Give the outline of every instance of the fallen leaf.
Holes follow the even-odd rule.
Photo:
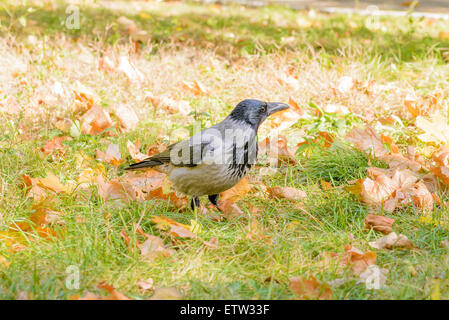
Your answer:
[[[271,196],[279,198],[283,198],[294,201],[297,201],[305,199],[307,195],[304,191],[291,187],[275,187],[271,188],[267,188],[267,190]]]
[[[303,116],[304,113],[302,109],[292,96],[291,97],[290,95],[288,104],[292,107],[292,109],[296,112],[301,116]]]
[[[344,263],[349,264],[354,274],[358,275],[364,271],[370,266],[374,264],[376,260],[376,255],[374,252],[370,251],[363,253],[362,251],[351,245],[345,246],[345,251],[346,255]]]
[[[192,81],[194,82],[190,82],[184,81],[182,83],[182,88],[191,92],[195,94],[196,95],[207,95],[209,94],[209,90],[200,82],[196,80]]]
[[[360,279],[358,282],[364,283],[366,285],[367,289],[376,289],[376,290],[384,288],[386,283],[386,275],[388,274],[388,270],[384,268],[380,268],[376,265],[372,265],[368,266],[365,271],[363,271],[360,275]]]
[[[180,113],[184,115],[188,115],[192,110],[188,101],[182,100],[178,101],[171,98],[165,97],[159,97],[150,92],[145,92],[145,98],[150,101],[156,107],[161,108],[171,113]]]
[[[41,149],[43,153],[48,155],[56,151],[60,154],[63,154],[63,151],[64,147],[61,143],[67,140],[72,140],[72,138],[68,137],[61,136],[57,136],[52,139],[45,144]]]
[[[117,117],[119,120],[124,132],[128,132],[134,130],[137,126],[139,122],[139,119],[133,108],[124,105],[120,105],[119,107],[115,108],[114,113]]]
[[[374,156],[379,157],[385,156],[388,152],[383,143],[380,137],[371,126],[367,125],[365,129],[355,128],[350,132],[346,136],[346,141],[352,143],[360,150],[366,152],[372,152]]]
[[[218,240],[215,236],[213,239],[212,237],[210,241],[203,241],[203,244],[208,248],[214,250],[218,249]]]
[[[391,233],[375,241],[369,243],[370,246],[376,249],[389,249],[400,248],[411,249],[414,247],[413,244],[405,235],[401,234],[397,235],[395,232],[391,232]]]
[[[113,125],[112,121],[109,115],[102,107],[94,105],[81,117],[81,131],[85,134],[96,135],[100,134],[105,130],[112,127]]]
[[[172,236],[183,238],[195,238],[197,237],[194,233],[190,231],[190,226],[180,223],[172,219],[168,218],[164,216],[152,216],[151,222],[155,223],[157,228],[164,231],[168,232]]]
[[[225,191],[220,194],[220,199],[224,201],[228,200],[232,202],[237,202],[245,196],[251,189],[251,184],[250,186],[248,177],[244,177],[233,187]]]
[[[148,158],[150,156],[140,152],[140,144],[137,140],[136,143],[137,144],[134,144],[130,141],[128,140],[127,144],[127,148],[132,158],[135,162],[139,162],[144,160]]]
[[[137,282],[137,286],[141,289],[145,291],[147,291],[153,289],[153,286],[154,282],[152,278],[149,278],[145,280],[140,280]]]
[[[155,288],[154,293],[150,300],[181,300],[182,296],[177,289],[172,287],[167,287],[169,288]]]
[[[118,166],[125,161],[121,156],[120,150],[118,145],[116,144],[110,143],[112,144],[109,144],[106,150],[106,152],[101,152],[103,151],[96,150],[96,158],[97,160],[109,163],[115,166]]]
[[[392,232],[392,225],[395,221],[395,219],[389,218],[384,216],[371,214],[368,214],[364,222],[365,228],[369,229],[371,228],[382,233],[387,234],[391,232]]]
[[[304,300],[328,300],[332,299],[332,291],[329,285],[324,283],[319,283],[315,277],[311,275],[310,280],[302,277],[291,277],[289,286],[292,291],[296,294],[299,299]]]
[[[416,117],[416,126],[425,132],[417,137],[423,142],[436,143],[449,144],[449,127],[448,122],[446,117],[442,115],[438,112],[437,112],[431,116],[429,120],[421,116]]]
[[[145,78],[142,72],[132,65],[129,60],[128,57],[123,55],[119,57],[119,61],[116,69],[118,72],[122,72],[127,78],[130,82],[134,83],[138,83],[143,82]]]

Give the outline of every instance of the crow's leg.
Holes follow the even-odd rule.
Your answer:
[[[200,201],[198,197],[193,196],[191,201],[191,205],[190,203],[192,210],[195,210],[195,208],[199,208],[200,206]]]
[[[215,195],[209,195],[208,198],[211,203],[221,212],[222,210],[219,208],[218,203],[218,199],[219,195],[217,194],[213,194]]]

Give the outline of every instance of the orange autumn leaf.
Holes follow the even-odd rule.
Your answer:
[[[220,199],[223,201],[228,200],[232,202],[237,202],[247,194],[251,189],[251,184],[250,186],[248,177],[244,177],[233,187],[232,188],[225,191],[220,194]]]
[[[376,255],[374,252],[370,251],[363,253],[362,251],[351,245],[345,246],[346,259],[349,259],[345,262],[351,266],[351,270],[357,275],[361,274],[364,271],[370,266],[374,264],[376,260]]]
[[[120,149],[119,151],[119,146],[116,144],[110,143],[112,144],[109,144],[105,152],[99,151],[101,150],[96,150],[96,159],[100,161],[107,162],[115,166],[118,166],[125,161],[121,156]]]
[[[60,154],[62,154],[64,146],[61,143],[67,140],[71,140],[73,139],[69,137],[57,136],[59,137],[55,137],[46,143],[41,149],[41,150],[44,154],[48,155],[56,151]]]
[[[190,226],[183,224],[180,223],[172,219],[168,218],[164,216],[152,216],[151,222],[155,223],[157,228],[164,231],[168,232],[171,235],[176,237],[185,238],[196,238],[196,235],[192,232],[190,230]]]
[[[93,105],[80,119],[82,124],[81,127],[81,131],[85,134],[96,135],[101,134],[105,130],[112,127],[113,125],[112,121],[109,115],[101,106]]]
[[[127,144],[127,148],[132,158],[135,162],[139,162],[149,158],[149,155],[144,154],[140,152],[140,142],[136,140],[136,144],[134,144],[130,141],[128,139]]]
[[[110,294],[106,296],[102,296],[89,292],[87,292],[82,296],[77,295],[69,297],[69,300],[131,300],[130,298],[116,290],[113,286],[110,285],[105,282],[100,282],[98,285],[99,288],[106,290]]]
[[[209,94],[209,90],[200,82],[196,80],[195,80],[192,82],[182,81],[182,88],[186,90],[191,92],[196,95],[207,95]]]
[[[320,283],[314,276],[312,276],[308,279],[301,277],[291,277],[289,286],[292,291],[297,295],[298,299],[305,300],[328,300],[332,299],[332,291],[329,285],[324,283]]]
[[[302,109],[292,96],[290,96],[289,99],[288,103],[292,108],[292,109],[300,115],[302,116],[304,113]]]

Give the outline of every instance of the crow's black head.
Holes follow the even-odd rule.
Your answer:
[[[258,100],[252,99],[247,99],[240,102],[234,109],[231,113],[229,117],[234,120],[238,121],[242,121],[247,123],[257,130],[260,124],[270,115],[276,112],[289,108],[290,107],[286,104],[275,102],[266,102]]]

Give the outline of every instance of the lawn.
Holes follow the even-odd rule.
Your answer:
[[[371,177],[368,167],[388,168],[393,165],[374,150],[366,150],[346,138],[354,127],[363,128],[369,123],[382,137],[383,154],[406,154],[412,145],[423,164],[414,174],[431,179],[448,164],[431,156],[449,141],[444,135],[447,122],[449,88],[449,21],[424,19],[380,17],[377,21],[365,16],[296,11],[281,7],[251,8],[186,2],[120,1],[79,1],[79,28],[67,28],[67,1],[3,1],[0,7],[0,151],[0,299],[62,299],[123,294],[132,299],[173,296],[188,299],[303,299],[323,297],[335,299],[449,299],[448,264],[449,211],[444,177],[437,182],[430,207],[423,204],[419,194],[408,197],[391,212],[366,200],[367,195],[348,187]],[[265,155],[249,175],[249,192],[237,191],[239,214],[225,214],[226,220],[210,208],[193,211],[168,198],[171,186],[164,182],[158,195],[150,193],[143,198],[117,191],[119,200],[111,200],[104,187],[127,176],[123,168],[134,161],[127,142],[140,143],[140,153],[153,152],[190,135],[200,124],[203,129],[220,121],[245,97],[297,105],[294,119],[280,116],[266,122],[258,133],[260,143],[277,128],[286,139],[291,155],[276,168],[269,169]],[[364,225],[369,213],[394,218],[393,231],[406,236],[414,247],[376,249],[368,244],[385,235]],[[369,289],[353,266],[367,263],[374,253],[376,266],[387,270],[385,282],[379,289]],[[271,195],[274,187],[290,187],[304,191],[307,196],[294,199]],[[167,217],[180,223],[186,234],[173,234],[172,223],[158,224],[154,217]],[[88,124],[87,113],[97,109],[110,125]],[[162,238],[156,253],[154,242],[143,255],[142,242]],[[294,289],[311,280],[316,291]],[[110,158],[110,145],[119,147]],[[434,126],[419,125],[430,118]],[[440,122],[431,116],[440,111]],[[59,145],[54,137],[66,137]]]

